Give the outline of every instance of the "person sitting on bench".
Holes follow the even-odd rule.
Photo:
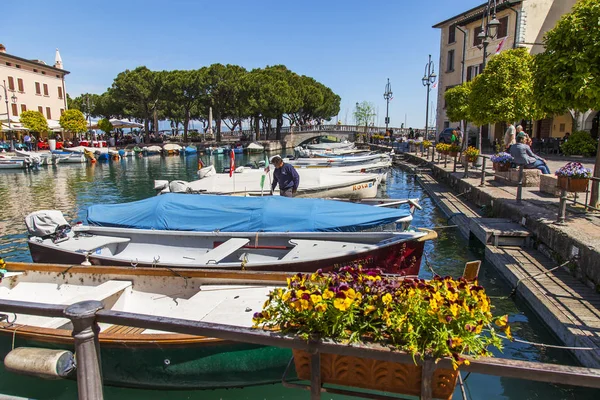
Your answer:
[[[549,174],[551,173],[544,159],[534,154],[529,146],[525,144],[526,136],[525,132],[520,132],[516,137],[516,144],[510,145],[510,154],[514,159],[514,163],[518,165],[523,165],[527,169],[539,169],[542,174]]]

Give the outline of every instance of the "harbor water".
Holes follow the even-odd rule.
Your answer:
[[[118,203],[139,200],[155,195],[153,184],[154,179],[175,180],[195,180],[199,157],[168,157],[152,156],[143,158],[130,157],[122,160],[94,164],[71,164],[43,167],[38,170],[0,170],[0,256],[11,261],[32,261],[26,243],[27,238],[24,218],[29,212],[42,209],[60,209],[69,221],[84,221],[88,205],[100,203]],[[457,277],[461,275],[465,262],[483,258],[483,249],[474,242],[466,242],[456,228],[448,227],[446,219],[409,174],[398,169],[391,169],[387,184],[380,189],[380,196],[394,198],[418,198],[424,209],[416,213],[413,225],[419,227],[438,227],[439,238],[426,244],[425,251],[432,267],[437,274]],[[464,375],[466,392],[470,399],[542,399],[547,400],[570,399],[600,399],[600,391],[476,374]],[[507,298],[512,288],[484,261],[480,275],[480,282],[486,289],[495,307],[494,313],[498,315],[508,313],[514,337],[529,342],[560,344],[520,299]],[[111,399],[307,399],[310,395],[305,391],[285,388],[280,384],[254,387],[203,391],[168,391],[105,387],[105,399]],[[77,399],[77,382],[68,380],[50,381],[14,375],[7,372],[0,365],[0,394],[37,399]],[[506,341],[503,353],[495,352],[495,356],[523,360],[578,365],[566,350],[542,348],[528,344]],[[213,163],[218,171],[230,165],[228,155],[216,155],[210,158],[204,155],[203,164]],[[237,166],[264,159],[264,155],[236,155]],[[341,399],[352,398],[346,396],[323,394],[322,399]],[[421,273],[422,278],[432,278],[432,271],[424,266]],[[460,390],[456,389],[454,399],[461,398]]]

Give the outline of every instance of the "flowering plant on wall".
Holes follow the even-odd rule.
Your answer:
[[[569,162],[564,166],[560,168],[555,172],[556,176],[562,177],[566,177],[576,179],[578,178],[583,179],[588,179],[592,177],[591,169],[584,167],[581,163],[577,162]]]
[[[297,274],[287,280],[287,287],[272,290],[261,312],[254,314],[253,321],[256,327],[274,328],[286,333],[294,333],[305,339],[316,337],[350,342],[363,341],[374,341],[392,345],[417,357],[428,355],[436,357],[452,357],[455,369],[462,363],[469,363],[462,355],[490,356],[489,345],[502,349],[501,338],[496,334],[499,328],[510,338],[510,328],[507,323],[508,316],[493,317],[489,298],[477,281],[469,282],[463,278],[456,280],[450,277],[437,277],[430,281],[416,279],[385,276],[378,270],[367,270],[358,265],[351,265],[331,273]]]
[[[493,163],[497,163],[501,164],[512,163],[514,159],[509,153],[503,152],[501,152],[491,156],[490,158]]]

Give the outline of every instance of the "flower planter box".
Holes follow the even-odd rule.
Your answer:
[[[564,190],[571,192],[586,192],[588,186],[589,178],[570,178],[562,176],[558,176],[558,187]]]
[[[458,151],[450,151],[449,153],[452,158],[457,157],[458,153]]]
[[[415,396],[421,396],[421,385],[422,367],[412,364],[403,364],[362,358],[321,353],[320,361],[321,367],[321,381],[325,383],[355,387],[366,389],[377,390]],[[432,390],[434,398],[451,399],[456,385],[459,371],[457,370],[439,368],[435,370],[432,379]],[[311,380],[311,370],[310,355],[305,351],[293,349],[296,372],[299,378],[305,380]]]
[[[510,163],[498,163],[494,162],[493,165],[494,170],[498,172],[505,172],[509,171],[510,167]]]

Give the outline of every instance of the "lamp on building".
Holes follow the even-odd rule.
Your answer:
[[[429,94],[431,89],[430,87],[436,80],[437,76],[434,71],[434,64],[431,59],[431,55],[429,55],[429,59],[427,64],[425,66],[425,72],[422,81],[423,86],[426,86],[427,90],[426,103],[426,117],[425,132],[424,139],[428,139],[428,122],[429,114],[428,116],[429,110]]]
[[[388,77],[387,82],[383,96],[386,101],[386,114],[385,121],[386,131],[386,135],[389,131],[389,128],[388,130],[390,120],[389,117],[389,103],[390,101],[393,97],[393,95],[390,82]]]
[[[6,82],[7,81],[3,80],[3,85],[1,85],[4,91],[4,95],[7,113],[7,117],[9,133],[10,138],[11,142],[11,151],[14,151],[14,138],[12,130],[10,115],[9,102],[8,92],[6,86]],[[12,93],[11,100],[13,104],[16,104],[17,100],[18,100],[13,89]]]
[[[478,46],[479,49],[483,49],[483,57],[482,70],[485,69],[487,56],[487,48],[491,40],[493,40],[497,35],[500,22],[496,17],[496,9],[497,7],[496,0],[489,0],[482,16],[481,30],[477,37],[481,42]]]

